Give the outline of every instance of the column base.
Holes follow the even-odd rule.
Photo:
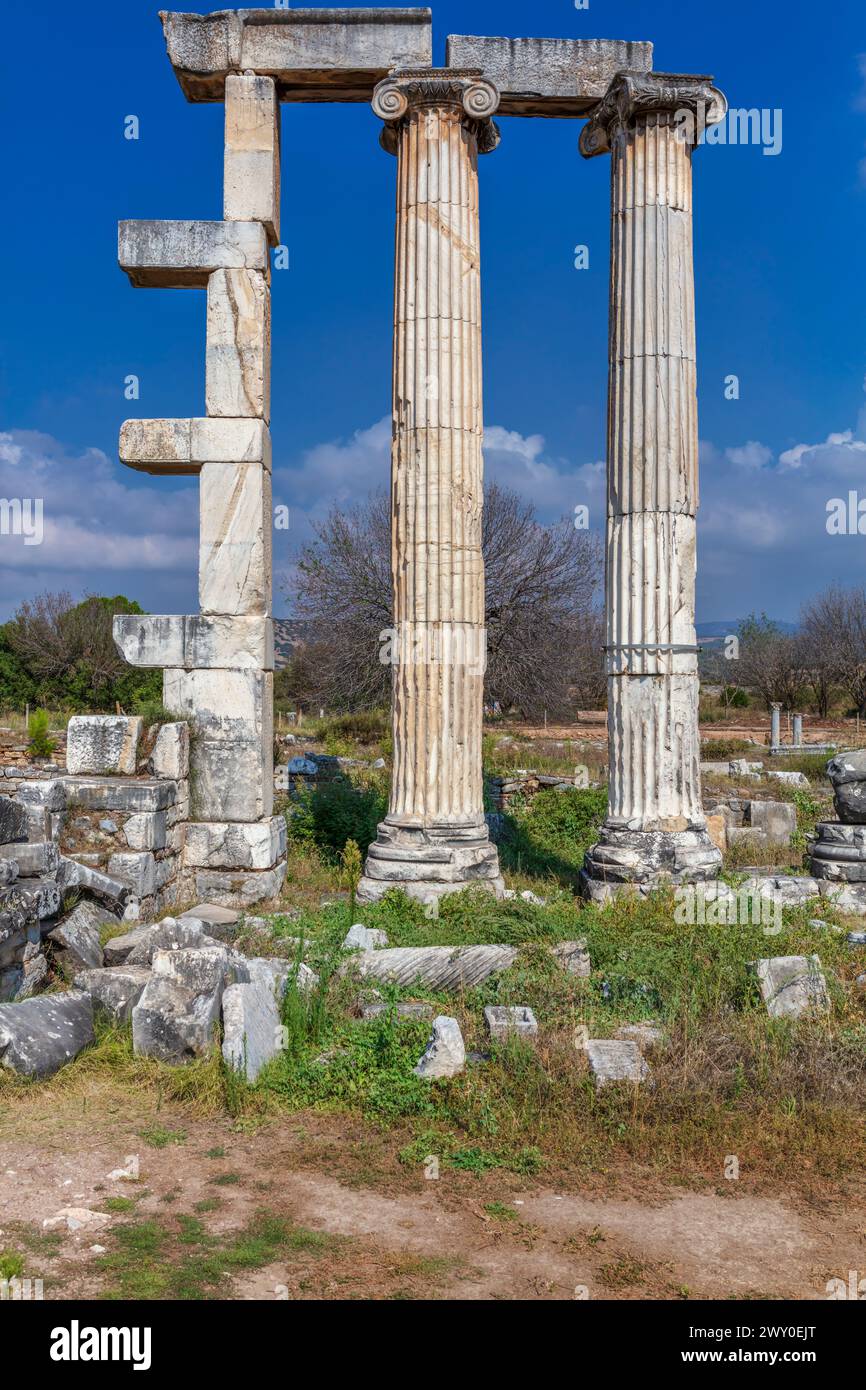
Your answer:
[[[809,871],[814,878],[844,883],[866,884],[866,825],[829,822],[816,825],[816,839],[812,845],[809,863]]]
[[[497,849],[490,841],[486,822],[459,826],[447,824],[420,827],[389,819],[379,825],[377,839],[369,848],[364,877],[360,881],[357,896],[359,902],[377,902],[389,889],[400,888],[411,898],[429,905],[447,895],[472,887],[485,888],[501,898],[505,886],[500,872]]]
[[[707,882],[717,878],[722,862],[721,853],[713,843],[705,827],[674,831],[637,831],[606,825],[601,829],[599,841],[587,853],[580,881],[581,893],[592,901],[605,902],[622,892],[637,891],[645,894],[667,883]]]

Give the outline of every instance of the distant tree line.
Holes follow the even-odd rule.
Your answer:
[[[532,719],[566,717],[579,709],[603,705],[607,692],[603,656],[603,616],[600,608],[603,555],[600,539],[567,519],[553,524],[539,523],[533,506],[509,490],[492,483],[486,486],[481,538],[486,578],[485,622],[487,633],[486,704]],[[391,667],[380,660],[381,634],[393,627],[390,500],[378,493],[364,504],[345,511],[335,506],[298,557],[289,597],[296,615],[304,621],[309,640],[295,647],[286,669],[277,674],[276,697],[302,709],[320,706],[349,711],[386,705],[391,697]]]
[[[717,682],[723,703],[730,705],[746,703],[745,696],[755,698],[767,708],[776,701],[789,711],[809,709],[824,718],[840,704],[866,718],[866,588],[833,585],[804,605],[796,632],[787,632],[765,615],[751,615],[738,626],[736,659],[731,659],[727,643],[713,650],[701,667],[705,679]]]
[[[112,635],[113,615],[143,613],[139,605],[121,595],[110,597],[92,595],[75,604],[68,593],[44,593],[21,605],[11,620],[0,627],[0,709],[23,709],[27,703],[79,711],[112,711],[118,702],[124,710],[134,712],[138,706],[157,704],[161,701],[162,672],[130,668],[116,649]]]

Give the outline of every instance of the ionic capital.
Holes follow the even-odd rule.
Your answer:
[[[727,111],[727,99],[708,76],[624,71],[617,74],[581,133],[579,144],[581,154],[587,158],[609,152],[618,131],[632,128],[641,117],[654,113],[666,113],[673,118],[672,124],[677,135],[684,143],[695,145],[705,128],[722,120]]]
[[[386,123],[379,140],[388,153],[397,154],[400,127],[413,111],[428,109],[457,109],[476,135],[479,153],[489,153],[498,145],[500,136],[498,127],[492,118],[499,105],[500,95],[498,88],[478,70],[432,69],[403,69],[392,74],[377,85],[372,98],[372,110]]]

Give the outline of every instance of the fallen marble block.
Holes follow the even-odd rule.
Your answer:
[[[101,872],[72,859],[62,857],[60,867],[57,872],[57,879],[62,889],[77,887],[85,889],[111,909],[118,913],[122,911],[129,897],[129,886]]]
[[[800,1017],[810,1012],[827,1011],[830,1005],[826,982],[820,968],[820,961],[818,955],[767,958],[758,960],[754,965],[764,1002],[771,1017]]]
[[[247,1082],[254,1083],[265,1064],[278,1055],[283,1046],[283,1033],[278,1002],[273,984],[260,975],[248,983],[236,983],[225,990],[222,1001],[223,1029],[222,1054],[227,1065],[244,1076]]]
[[[846,937],[847,944],[853,946],[866,946],[866,932],[849,932]]]
[[[434,1019],[430,1038],[425,1051],[414,1070],[416,1075],[429,1079],[440,1079],[455,1076],[464,1070],[466,1060],[465,1045],[458,1022],[455,1018],[441,1015]]]
[[[75,987],[90,995],[95,1010],[102,1010],[118,1023],[128,1022],[132,1018],[132,1013],[153,973],[145,967],[120,965],[108,968],[83,970],[76,975],[74,981]]]
[[[125,955],[126,964],[151,966],[156,950],[176,951],[186,949],[222,949],[222,944],[205,933],[201,923],[189,919],[178,920],[168,917],[158,924],[139,928],[127,936],[138,938]],[[114,938],[115,952],[118,942],[122,938]]]
[[[153,954],[153,972],[132,1012],[133,1044],[135,1053],[157,1057],[163,1061],[181,1063],[206,1054],[212,1046],[227,977],[231,973],[226,949],[218,946],[214,949],[177,948],[155,950]]]
[[[844,884],[834,880],[822,879],[820,883],[820,896],[827,898],[837,910],[847,915],[866,916],[866,884]]]
[[[351,927],[342,944],[342,950],[355,950],[370,951],[388,947],[388,934],[378,929],[369,929],[361,924],[356,924]]]
[[[420,1002],[399,1002],[393,1005],[383,999],[367,1003],[362,1003],[360,1007],[361,1019],[370,1020],[387,1014],[392,1008],[397,1018],[414,1020],[429,1021],[433,1018],[433,1009],[430,1005]]]
[[[538,1032],[538,1023],[532,1010],[525,1006],[510,1007],[506,1006],[487,1006],[484,1010],[484,1016],[491,1039],[502,1042],[511,1036],[530,1037],[536,1036]]]
[[[767,774],[768,779],[777,781],[783,784],[799,787],[808,788],[810,784],[808,778],[804,773],[797,771],[769,771]]]
[[[745,759],[730,760],[728,767],[728,775],[732,778],[738,778],[752,780],[759,780],[763,772],[763,762],[752,762]]]
[[[100,941],[100,928],[105,919],[105,913],[90,902],[84,901],[78,904],[68,916],[46,935],[56,948],[56,958],[64,974],[71,976],[82,970],[97,969],[103,966],[103,951]]]
[[[552,953],[566,972],[580,978],[589,978],[591,974],[591,962],[584,939],[560,942],[552,948]]]
[[[60,912],[62,896],[60,886],[53,878],[33,878],[16,881],[16,890],[26,910],[40,921],[56,916]]]
[[[736,891],[738,895],[750,896],[755,895],[781,902],[783,906],[799,906],[820,895],[820,885],[815,877],[776,875],[769,874],[765,876],[754,876],[743,881]]]
[[[656,1024],[647,1022],[623,1025],[616,1030],[615,1036],[618,1040],[631,1041],[636,1043],[642,1052],[653,1050],[661,1045],[665,1039],[664,1030]]]
[[[0,1006],[0,1063],[19,1074],[37,1077],[52,1075],[94,1040],[92,1002],[88,994],[77,990],[66,993],[46,995]]]
[[[364,952],[352,956],[341,969],[356,969],[362,977],[378,979],[406,986],[416,983],[432,990],[448,991],[473,988],[495,973],[508,969],[515,961],[518,953],[516,948],[503,945],[482,945],[461,947],[444,946],[392,948]]]
[[[649,1077],[650,1071],[637,1042],[629,1040],[612,1039],[608,1040],[589,1040],[584,1044],[597,1090],[607,1085],[624,1081],[639,1084]]]
[[[51,841],[37,841],[37,842],[13,844],[0,844],[0,872],[6,863],[13,862],[17,865],[16,877],[25,878],[52,874],[60,867],[60,855],[57,846]]]

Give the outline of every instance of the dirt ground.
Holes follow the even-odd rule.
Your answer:
[[[25,1277],[43,1278],[45,1299],[119,1296],[101,1257],[125,1222],[157,1221],[168,1228],[193,1214],[216,1240],[241,1229],[261,1211],[331,1239],[259,1268],[235,1270],[205,1296],[229,1299],[404,1299],[489,1300],[826,1298],[827,1281],[866,1269],[866,1181],[831,1191],[819,1180],[768,1193],[755,1181],[709,1183],[697,1177],[693,1190],[665,1187],[648,1172],[613,1173],[576,1186],[487,1172],[483,1177],[449,1171],[431,1181],[422,1167],[400,1165],[394,1135],[336,1116],[301,1113],[240,1134],[229,1119],[192,1119],[183,1110],[138,1108],[133,1098],[97,1094],[75,1113],[36,1106],[0,1116],[0,1249],[26,1251]],[[109,1202],[109,1224],[45,1237],[42,1223],[67,1206],[104,1213]],[[107,1177],[135,1154],[139,1162],[138,1182]],[[142,1138],[155,1124],[174,1136],[165,1147],[153,1147]],[[110,1213],[119,1196],[135,1212]]]

